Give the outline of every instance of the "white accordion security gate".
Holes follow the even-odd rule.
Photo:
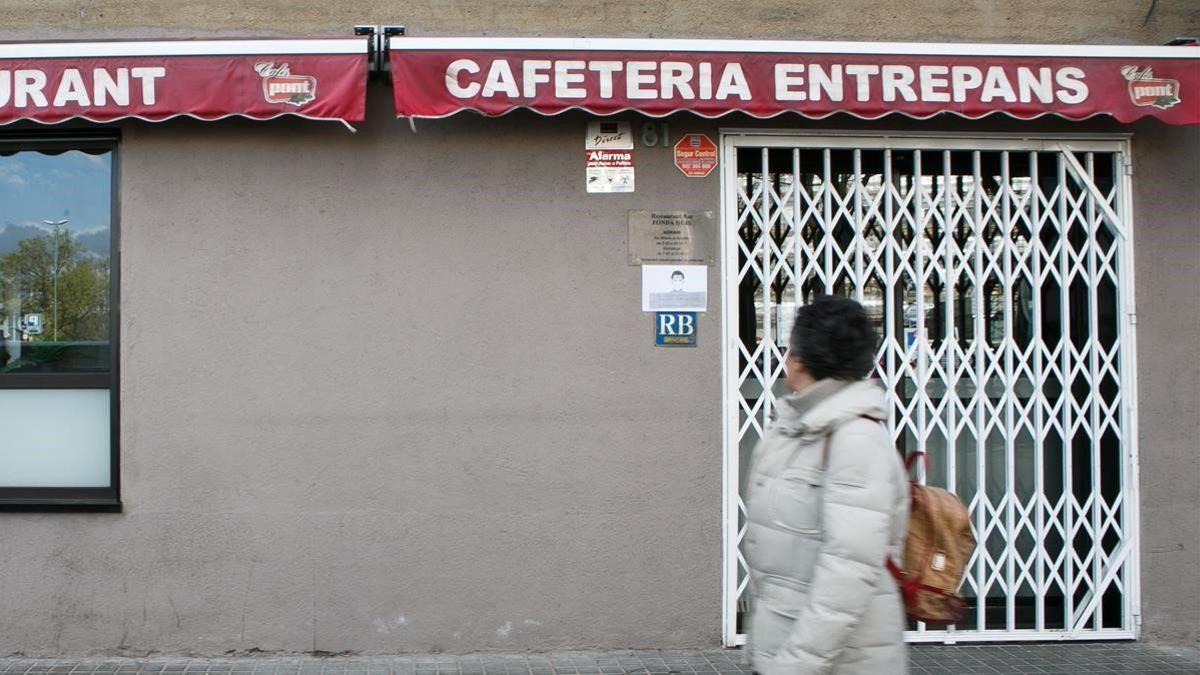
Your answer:
[[[816,293],[853,296],[867,307],[881,336],[876,374],[893,401],[890,423],[899,452],[926,451],[930,461],[918,478],[956,492],[969,506],[979,544],[961,589],[970,607],[965,622],[945,629],[912,624],[908,636],[913,641],[1033,640],[1131,638],[1137,635],[1138,583],[1133,341],[1133,309],[1128,148],[1124,139],[1037,140],[1022,138],[797,136],[728,132],[722,140],[725,475],[724,639],[730,645],[742,643],[748,583],[739,546],[745,523],[739,478],[783,388],[782,368],[793,311]]]

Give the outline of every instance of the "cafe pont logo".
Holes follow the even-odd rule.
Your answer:
[[[290,70],[289,64],[284,63],[278,66],[273,62],[260,62],[255,65],[255,70],[263,78],[263,92],[266,102],[277,104],[281,103],[293,105],[299,107],[316,98],[316,92],[317,82],[315,77],[303,75],[293,75]]]
[[[1128,82],[1128,91],[1131,99],[1135,105],[1143,107],[1149,106],[1164,109],[1169,108],[1180,103],[1180,84],[1178,80],[1153,77],[1153,72],[1150,67],[1140,68],[1136,66],[1129,65],[1121,68],[1120,72]]]

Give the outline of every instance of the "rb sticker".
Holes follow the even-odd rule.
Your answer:
[[[255,65],[255,70],[263,79],[263,94],[266,101],[275,104],[289,104],[299,107],[316,98],[317,81],[314,76],[296,75],[291,74],[289,64],[284,63],[277,67],[274,62],[262,62]]]

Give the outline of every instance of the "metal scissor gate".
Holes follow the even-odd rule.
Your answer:
[[[723,135],[725,518],[725,643],[740,644],[748,581],[739,547],[745,524],[738,480],[783,388],[782,367],[795,306],[822,292],[856,297],[869,309],[881,336],[876,374],[890,394],[893,437],[900,452],[925,451],[931,461],[919,478],[957,492],[970,507],[979,544],[962,589],[971,609],[965,622],[945,630],[913,624],[908,638],[920,641],[1131,638],[1137,633],[1138,584],[1133,306],[1128,149],[1125,139],[1040,139],[995,137],[808,137],[733,132]]]

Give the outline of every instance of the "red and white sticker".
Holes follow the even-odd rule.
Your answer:
[[[316,78],[308,75],[292,75],[288,62],[278,66],[273,62],[260,62],[255,65],[255,69],[263,79],[263,88],[264,98],[268,103],[287,104],[299,107],[316,98],[317,82]]]
[[[635,172],[633,158],[633,150],[614,150],[596,149],[585,151],[586,175],[586,188],[588,193],[627,193],[635,191]]]
[[[692,133],[683,136],[674,146],[674,164],[686,177],[701,178],[708,176],[718,164],[718,147],[706,134]]]
[[[1139,107],[1153,107],[1165,110],[1181,102],[1180,95],[1181,87],[1179,81],[1175,79],[1161,78],[1154,77],[1152,69],[1148,67],[1140,69],[1136,66],[1126,66],[1121,69],[1121,73],[1128,82],[1128,90],[1132,102]]]

